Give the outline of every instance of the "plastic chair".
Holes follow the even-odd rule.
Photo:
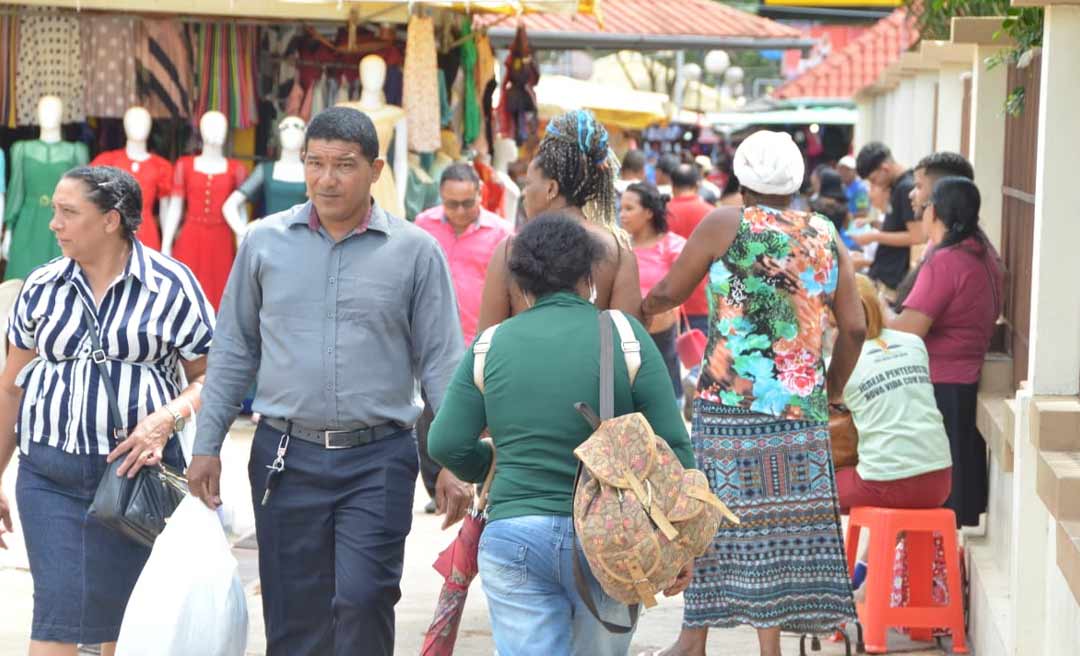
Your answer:
[[[946,509],[919,510],[872,507],[856,507],[851,510],[846,545],[849,572],[855,567],[860,532],[864,528],[871,530],[865,600],[857,605],[859,621],[863,628],[866,652],[871,653],[887,653],[887,630],[891,627],[908,627],[915,640],[933,640],[931,629],[944,626],[952,632],[953,653],[968,653],[964,624],[963,591],[961,584],[961,570],[953,511]],[[909,606],[900,608],[890,607],[894,555],[898,537],[905,533],[909,576]],[[941,533],[943,539],[947,572],[948,604],[944,606],[933,605],[931,593],[934,552],[933,532]]]

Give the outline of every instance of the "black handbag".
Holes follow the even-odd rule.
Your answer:
[[[130,539],[147,547],[151,547],[155,539],[164,529],[166,520],[175,510],[188,491],[187,482],[180,473],[172,471],[164,465],[142,467],[133,478],[116,476],[125,458],[119,458],[108,466],[97,489],[88,513],[96,520]],[[83,302],[83,321],[92,343],[91,358],[97,366],[107,394],[111,418],[115,427],[114,436],[118,443],[127,437],[127,430],[119,408],[116,391],[113,386],[95,321],[91,316],[92,310]]]

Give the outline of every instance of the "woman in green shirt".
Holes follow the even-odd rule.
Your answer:
[[[516,656],[565,654],[626,655],[632,634],[610,634],[585,607],[574,586],[573,558],[579,557],[572,519],[572,499],[577,462],[573,452],[593,431],[573,405],[582,401],[599,408],[600,351],[598,309],[589,302],[592,270],[603,255],[602,245],[577,221],[565,215],[545,215],[528,224],[516,238],[508,267],[531,307],[502,323],[493,337],[483,370],[483,393],[474,382],[474,353],[470,348],[460,364],[429,434],[430,455],[465,481],[482,482],[491,462],[491,450],[477,439],[488,426],[499,456],[488,506],[488,522],[479,545],[479,568],[490,611],[497,652]],[[641,366],[632,384],[623,357],[615,356],[615,414],[643,412],[657,434],[666,439],[684,466],[695,467],[693,451],[679,412],[663,358],[641,323],[631,317],[630,322],[641,347]],[[607,596],[590,574],[592,594],[605,621],[627,623],[626,607]]]

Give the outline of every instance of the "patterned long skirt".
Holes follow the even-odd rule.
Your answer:
[[[699,399],[695,401],[692,435],[698,466],[707,475],[713,492],[741,518],[741,525],[723,524],[708,551],[696,561],[694,579],[685,593],[684,625],[688,627],[730,627],[744,625],[805,633],[823,632],[855,618],[852,592],[846,566],[827,425],[804,421],[793,421],[717,405]]]

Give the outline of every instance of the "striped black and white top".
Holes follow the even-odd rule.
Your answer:
[[[142,419],[176,397],[181,390],[179,359],[193,360],[208,353],[215,323],[213,311],[196,279],[185,265],[140,244],[136,239],[125,271],[114,281],[97,307],[89,284],[76,261],[62,256],[30,272],[10,316],[8,337],[16,347],[36,351],[37,357],[18,374],[17,383],[24,391],[17,427],[21,451],[26,454],[30,443],[45,443],[71,453],[105,455],[116,445],[107,396],[98,368],[91,358],[91,340],[84,327],[83,312],[96,311],[96,324],[122,415],[126,415],[126,430],[133,430]]]

